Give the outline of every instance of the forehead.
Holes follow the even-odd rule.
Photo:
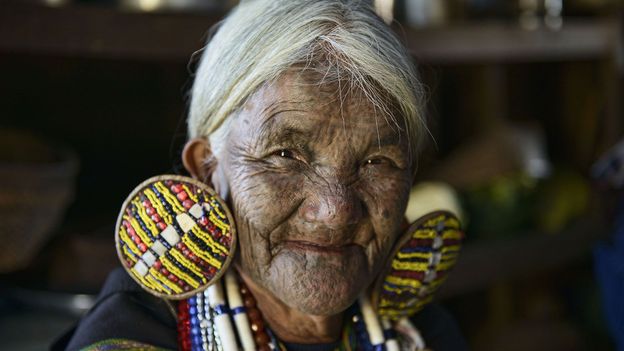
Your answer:
[[[353,137],[386,138],[396,138],[398,143],[401,138],[400,128],[397,123],[392,120],[394,116],[388,116],[360,90],[345,82],[323,82],[322,77],[314,77],[297,72],[290,72],[274,82],[264,85],[248,99],[243,109],[243,116],[245,124],[254,126],[258,132],[266,130],[285,128],[307,129],[317,132],[323,132],[325,128],[340,126],[339,130]]]

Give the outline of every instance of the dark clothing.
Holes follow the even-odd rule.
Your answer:
[[[96,303],[88,314],[84,316],[77,326],[62,337],[52,346],[51,350],[77,350],[106,339],[128,339],[172,350],[177,350],[177,331],[176,320],[170,305],[164,300],[151,295],[140,288],[123,269],[119,268],[110,274]],[[435,351],[459,351],[468,349],[458,328],[453,319],[444,309],[437,305],[428,305],[411,320],[421,333],[428,347]],[[317,345],[307,345],[287,344],[288,350],[303,351],[316,351],[331,350],[337,345],[333,344]]]

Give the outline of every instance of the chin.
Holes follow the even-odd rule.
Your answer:
[[[370,275],[363,252],[359,251],[350,254],[338,255],[326,255],[313,252],[283,252],[273,260],[267,284],[272,293],[287,305],[306,314],[324,316],[333,315],[343,312],[357,299],[360,294],[370,283]]]

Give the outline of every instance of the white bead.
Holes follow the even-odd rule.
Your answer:
[[[143,277],[148,273],[148,268],[146,264],[143,261],[139,260],[139,262],[138,260],[134,266],[134,269],[138,275],[139,274],[142,278]]]
[[[430,270],[425,273],[424,281],[425,283],[429,283],[435,279],[437,275],[438,274],[434,271],[433,271]]]
[[[169,225],[162,231],[160,235],[172,246],[174,246],[179,242],[180,238],[175,229],[172,225]]]
[[[158,240],[156,241],[155,241],[151,247],[151,251],[152,250],[159,256],[161,256],[165,254],[167,250],[165,246]]]
[[[203,211],[201,206],[199,204],[195,204],[190,208],[189,212],[191,215],[197,219],[201,218],[202,214],[203,216]]]
[[[441,253],[437,252],[433,252],[429,258],[429,264],[432,265],[438,265],[441,259]]]
[[[146,265],[150,267],[155,263],[156,259],[156,258],[150,251],[146,251],[143,255],[142,258]]]
[[[439,236],[435,236],[433,240],[433,246],[432,244],[433,249],[438,249],[442,246],[443,242],[443,238]]]
[[[184,232],[185,233],[186,233],[192,229],[196,224],[194,220],[187,214],[186,213],[182,213],[176,216],[176,220],[178,224]]]

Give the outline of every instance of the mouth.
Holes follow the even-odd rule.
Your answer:
[[[352,243],[346,244],[334,245],[330,245],[305,241],[286,241],[283,245],[287,248],[297,250],[309,251],[313,252],[329,254],[344,254],[348,252],[357,248],[357,245]]]

